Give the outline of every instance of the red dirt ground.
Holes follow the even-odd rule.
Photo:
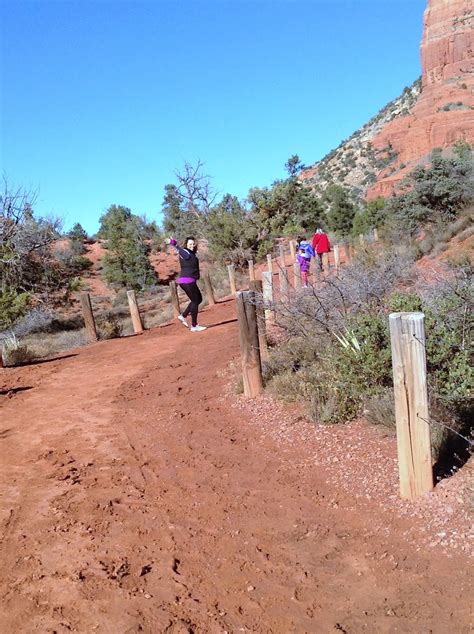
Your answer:
[[[229,361],[238,359],[238,337],[233,300],[227,300],[203,312],[202,322],[213,327],[194,335],[179,325],[165,325],[138,336],[102,342],[70,353],[61,359],[0,371],[1,515],[0,632],[208,633],[279,632],[468,633],[471,629],[469,589],[472,578],[467,563],[467,479],[459,474],[414,505],[399,501],[397,494],[394,439],[363,423],[320,429],[267,397],[246,401],[229,390]]]

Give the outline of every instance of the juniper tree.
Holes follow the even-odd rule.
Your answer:
[[[108,252],[104,258],[104,272],[107,283],[113,286],[141,290],[147,288],[155,283],[157,276],[149,260],[148,256],[150,249],[143,236],[143,224],[140,218],[136,216],[126,207],[112,205],[101,219],[101,228],[99,233],[108,239],[106,244]]]

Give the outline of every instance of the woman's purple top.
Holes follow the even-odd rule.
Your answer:
[[[178,284],[188,284],[196,282],[196,280],[195,278],[187,277],[179,277],[177,281]]]

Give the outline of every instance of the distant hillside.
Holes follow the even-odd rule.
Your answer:
[[[394,170],[398,169],[394,166],[397,158],[397,154],[391,145],[377,149],[373,146],[373,141],[385,126],[396,118],[403,118],[410,114],[419,97],[421,90],[421,79],[417,79],[410,87],[406,87],[401,95],[387,105],[365,125],[313,166],[303,171],[300,177],[302,181],[317,188],[325,189],[329,184],[335,182],[343,185],[352,191],[355,199],[360,199],[364,198],[369,187],[374,184],[380,171],[389,166]]]

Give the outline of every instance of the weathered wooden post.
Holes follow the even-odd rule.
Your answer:
[[[127,295],[131,317],[134,330],[135,334],[139,334],[143,332],[144,329],[139,310],[136,297],[134,289],[127,291]]]
[[[272,255],[271,254],[267,254],[267,267],[268,271],[272,273],[273,271]]]
[[[202,276],[204,283],[205,287],[205,291],[207,298],[209,306],[214,306],[216,303],[214,296],[213,289],[211,281],[209,272],[205,271]]]
[[[252,398],[260,394],[263,388],[257,322],[255,303],[255,293],[252,291],[239,291],[236,295],[236,299],[239,328],[239,334],[241,351],[244,392],[245,396]]]
[[[171,299],[173,310],[173,314],[176,319],[181,312],[179,300],[177,289],[177,285],[175,281],[173,280],[169,282],[169,286],[171,294]]]
[[[301,276],[300,267],[297,261],[293,264],[294,282],[294,288],[298,290],[299,289],[301,289],[302,284],[301,280]]]
[[[259,345],[261,362],[264,362],[268,360],[268,346],[267,342],[265,318],[262,302],[263,294],[262,281],[258,280],[250,281],[250,290],[255,293],[255,298],[257,319],[258,333]]]
[[[389,316],[395,401],[395,408],[400,486],[401,498],[413,499],[433,489],[433,474],[432,469],[426,370],[424,319],[424,313],[393,313]]]
[[[262,291],[264,303],[267,306],[264,311],[266,323],[267,325],[272,322],[274,318],[274,314],[272,309],[267,307],[273,302],[272,272],[267,271],[262,273]]]
[[[351,248],[352,246],[350,241],[348,240],[344,243],[345,255],[345,260],[347,263],[351,262],[352,258],[352,253]]]
[[[334,253],[334,266],[337,274],[338,270],[339,272],[340,264],[340,256],[339,245],[334,245],[333,249]]]
[[[378,232],[377,228],[374,228],[373,231],[373,238],[374,242],[378,242]]]
[[[310,266],[310,270],[312,267],[313,278],[314,284],[316,284],[319,276],[321,273],[318,255],[314,255],[316,256],[311,260]]]
[[[364,246],[365,242],[365,239],[363,234],[359,234],[359,242],[361,246]]]
[[[286,269],[280,268],[278,273],[280,290],[280,300],[284,302],[289,300],[289,293],[288,272]]]
[[[280,268],[284,269],[286,266],[285,257],[284,244],[282,243],[280,243],[279,248],[279,262]]]
[[[231,265],[227,265],[227,268],[229,277],[231,294],[235,295],[237,291],[236,292],[235,273],[235,268],[233,264],[229,264]]]
[[[255,280],[255,273],[254,264],[253,260],[248,260],[249,280],[249,282],[251,282]]]
[[[92,342],[98,340],[98,337],[93,313],[89,293],[83,291],[80,295],[80,299],[84,320],[86,332],[88,340]]]
[[[290,240],[289,242],[290,254],[292,262],[294,262],[296,257],[295,241],[294,240]]]
[[[330,268],[329,253],[323,253],[322,258],[323,263],[323,267],[324,271],[329,272]]]

